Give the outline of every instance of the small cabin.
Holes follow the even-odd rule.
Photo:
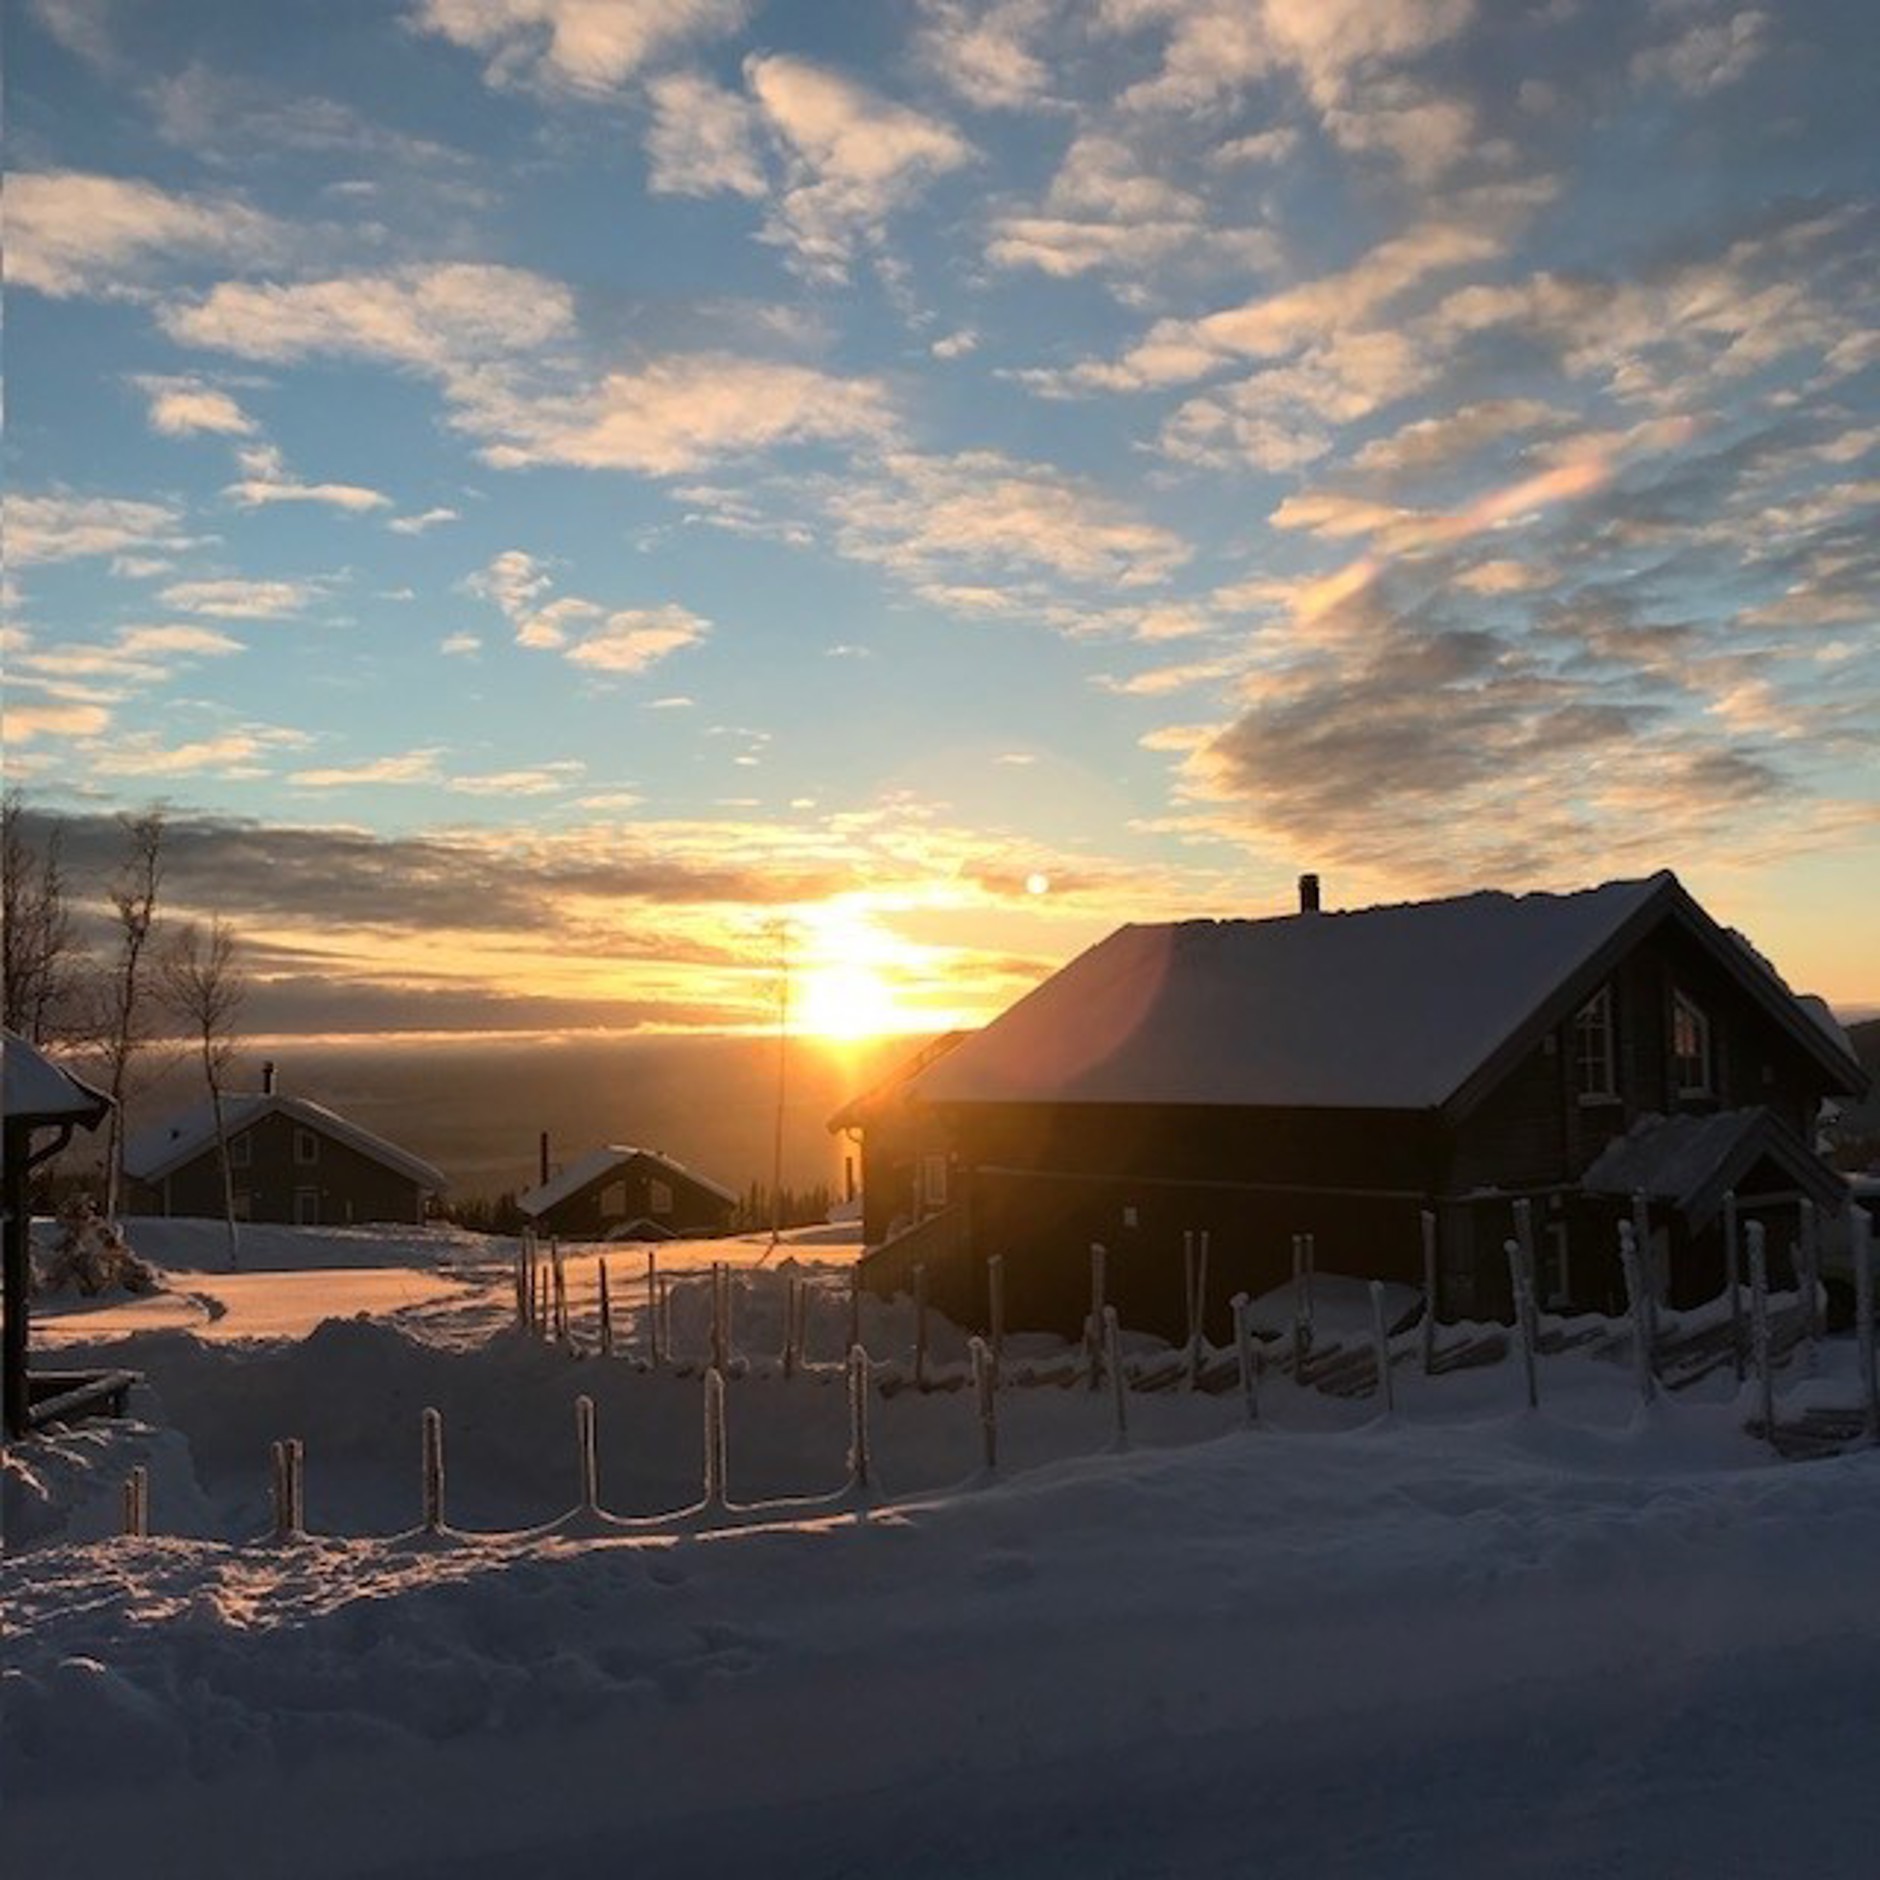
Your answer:
[[[539,1233],[571,1239],[638,1239],[709,1238],[727,1233],[737,1200],[735,1193],[658,1151],[627,1145],[608,1145],[587,1153],[519,1197],[518,1206]]]

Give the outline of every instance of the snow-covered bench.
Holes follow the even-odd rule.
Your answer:
[[[106,1371],[35,1371],[29,1374],[30,1424],[35,1429],[95,1416],[124,1416],[129,1388],[142,1382],[142,1373],[130,1370],[115,1369]]]

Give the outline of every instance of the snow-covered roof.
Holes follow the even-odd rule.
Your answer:
[[[1677,916],[1807,1049],[1848,1082],[1863,1075],[1767,966],[1728,941],[1667,870],[1565,894],[1480,892],[1448,899],[1254,920],[1207,920],[1124,927],[1076,959],[985,1028],[912,1077],[907,1093],[925,1103],[1037,1102],[1431,1109],[1480,1093],[1482,1073],[1568,997],[1589,997],[1615,946],[1663,916]]]
[[[1767,1107],[1757,1106],[1705,1115],[1643,1116],[1627,1134],[1612,1140],[1581,1177],[1586,1192],[1619,1196],[1639,1194],[1674,1205],[1700,1225],[1717,1212],[1724,1194],[1765,1157],[1775,1162],[1789,1178],[1829,1207],[1839,1205],[1839,1178],[1815,1158],[1802,1138]]]
[[[640,1158],[731,1203],[737,1201],[736,1193],[658,1151],[630,1145],[608,1145],[588,1152],[563,1168],[546,1183],[519,1195],[517,1205],[524,1214],[534,1219],[601,1178]]]
[[[224,1128],[231,1137],[275,1113],[330,1137],[431,1192],[442,1192],[448,1185],[439,1169],[310,1099],[284,1094],[230,1094],[223,1098]],[[215,1131],[213,1108],[206,1100],[190,1110],[140,1132],[125,1146],[124,1171],[136,1180],[156,1182],[214,1145]]]
[[[110,1109],[110,1099],[53,1063],[37,1047],[10,1030],[4,1032],[3,1072],[0,1076],[0,1098],[6,1118],[51,1124],[74,1123],[92,1126]]]
[[[1451,899],[1264,919],[1126,926],[1081,956],[917,1078],[913,1093],[927,1102],[1057,1101],[1431,1109],[1444,1103],[1544,1001],[1673,878],[1661,875],[1567,894],[1477,893]]]

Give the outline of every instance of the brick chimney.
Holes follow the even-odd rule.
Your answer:
[[[1298,877],[1299,912],[1303,914],[1317,914],[1321,909],[1320,888],[1320,878],[1317,873],[1307,872]]]
[[[267,1097],[276,1095],[276,1066],[273,1060],[267,1060],[261,1065],[262,1094]]]

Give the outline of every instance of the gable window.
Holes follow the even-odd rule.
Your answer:
[[[1617,1096],[1611,988],[1604,985],[1575,1016],[1573,1023],[1574,1088],[1583,1103],[1610,1100]]]
[[[252,1137],[247,1131],[229,1139],[227,1144],[229,1163],[232,1168],[246,1169],[252,1166]]]
[[[673,1211],[673,1190],[666,1181],[651,1179],[648,1186],[649,1212],[656,1217],[670,1215]]]
[[[1713,1093],[1712,1047],[1710,1022],[1705,1012],[1684,993],[1673,992],[1672,1053],[1675,1084],[1679,1096],[1707,1096]]]
[[[319,1157],[319,1137],[314,1131],[298,1127],[294,1133],[294,1160],[297,1165],[308,1166],[317,1164]]]
[[[930,1210],[938,1210],[946,1207],[948,1190],[948,1157],[942,1153],[927,1153],[921,1159],[921,1199],[923,1207]]]

